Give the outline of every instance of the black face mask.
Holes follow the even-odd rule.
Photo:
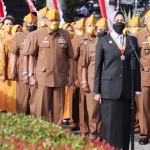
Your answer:
[[[97,32],[99,33],[97,34],[98,38],[105,36],[107,33],[108,32],[102,31],[101,32]]]
[[[36,30],[37,28],[38,27],[34,25],[32,26],[27,26],[28,31],[31,32]]]
[[[122,34],[124,27],[125,29],[125,24],[121,22],[120,22],[113,24],[113,27],[115,31],[119,34]]]

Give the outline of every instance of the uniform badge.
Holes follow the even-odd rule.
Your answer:
[[[87,43],[87,41],[85,41],[84,44],[85,46]]]
[[[145,53],[148,55],[150,52],[150,50],[149,49],[145,49]]]
[[[112,41],[110,39],[109,44],[112,44]]]
[[[49,43],[48,37],[44,37],[43,43]]]

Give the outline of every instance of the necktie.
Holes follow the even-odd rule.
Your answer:
[[[120,42],[120,46],[122,49],[123,45],[123,41],[122,36],[119,36]]]

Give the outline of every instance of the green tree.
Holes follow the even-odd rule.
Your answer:
[[[36,0],[37,10],[39,10],[46,6],[46,0]]]
[[[79,0],[66,0],[66,21],[69,22],[73,22],[74,20],[74,8],[76,5],[78,1]]]

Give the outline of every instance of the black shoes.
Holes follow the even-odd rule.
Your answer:
[[[65,119],[62,121],[62,125],[69,125],[70,123],[69,124],[69,119]]]
[[[70,131],[79,131],[80,129],[80,127],[78,126],[74,126],[76,127],[70,127]]]
[[[148,138],[141,138],[139,141],[140,146],[141,145],[145,145],[148,144],[149,140]]]

